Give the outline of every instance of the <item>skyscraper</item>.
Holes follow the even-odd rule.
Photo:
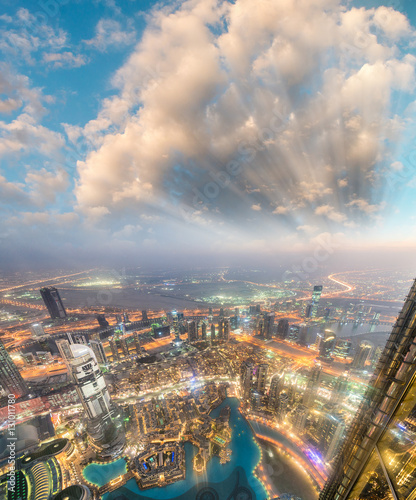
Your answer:
[[[416,416],[416,293],[416,280],[415,280],[391,333],[358,411],[355,416],[337,456],[332,473],[320,495],[320,500],[379,499],[399,499],[414,500],[416,496],[416,428],[414,424]]]
[[[318,286],[314,286],[312,297],[312,306],[310,312],[310,317],[314,319],[317,315],[318,308],[323,288],[323,287],[324,286],[320,285]]]
[[[289,330],[289,324],[288,320],[284,319],[280,319],[278,323],[277,330],[278,337],[284,339],[287,337]]]
[[[67,340],[58,340],[57,344],[67,366],[69,374],[73,382],[85,412],[89,442],[93,449],[103,458],[118,456],[123,450],[125,443],[125,437],[116,406],[112,402],[105,381],[92,349],[85,345],[79,344],[69,344]]]
[[[45,304],[52,319],[62,318],[66,318],[67,314],[62,301],[59,294],[58,290],[54,287],[45,287],[40,289],[40,293]]]
[[[215,340],[215,325],[213,322],[211,325],[211,340]]]
[[[284,385],[284,381],[285,375],[283,371],[282,373],[273,375],[270,386],[269,395],[268,405],[269,409],[274,410],[276,409],[277,405],[278,398],[280,393],[283,389]]]
[[[16,398],[24,396],[28,393],[28,389],[18,369],[12,360],[5,347],[2,341],[0,339],[0,384],[7,396],[9,394],[13,394]]]
[[[257,374],[256,387],[258,393],[263,395],[265,392],[266,382],[268,369],[268,365],[266,364],[262,364],[258,366]]]
[[[269,313],[264,316],[263,323],[263,335],[265,339],[271,339],[273,334],[274,319],[274,315],[273,313]]]
[[[364,370],[366,365],[367,359],[368,361],[373,345],[369,342],[364,340],[360,344],[354,357],[351,367],[358,370]]]
[[[92,337],[90,341],[90,346],[99,364],[107,364],[108,360],[107,359],[104,348],[100,339],[99,335],[97,334]]]
[[[320,340],[319,351],[320,357],[327,360],[331,358],[331,355],[334,349],[336,340],[336,337],[334,332],[328,329],[325,329],[323,337],[321,341]]]
[[[36,337],[41,337],[45,335],[45,332],[43,327],[41,323],[35,323],[30,325],[30,330],[33,336]]]

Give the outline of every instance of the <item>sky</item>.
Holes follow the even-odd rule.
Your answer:
[[[416,246],[416,160],[415,123],[416,9],[411,1],[259,0],[158,2],[125,0],[60,0],[18,1],[0,0],[0,270],[18,267],[173,262],[272,262],[281,255],[295,255],[320,263],[337,252],[343,259],[366,254],[366,264],[381,255],[400,260],[400,251],[411,257]]]

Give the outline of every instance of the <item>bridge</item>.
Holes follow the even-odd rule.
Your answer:
[[[132,471],[129,471],[124,474],[119,476],[108,483],[98,488],[98,493],[100,499],[105,493],[111,492],[119,488],[125,484],[131,479],[135,477]]]

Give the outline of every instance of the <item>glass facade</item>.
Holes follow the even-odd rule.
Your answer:
[[[330,477],[320,495],[320,500],[359,500],[363,499],[398,500],[416,500],[416,283],[415,281],[381,356],[363,401],[342,445]]]

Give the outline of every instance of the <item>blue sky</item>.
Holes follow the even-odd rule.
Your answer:
[[[3,269],[15,265],[72,265],[129,261],[202,260],[216,256],[220,263],[246,256],[273,260],[279,253],[313,253],[323,239],[351,252],[414,248],[416,171],[415,126],[415,7],[411,1],[369,2],[340,2],[336,0],[238,0],[234,1],[192,0],[186,2],[70,1],[53,0],[44,2],[0,2],[0,48],[2,55],[0,83],[0,254]]]

